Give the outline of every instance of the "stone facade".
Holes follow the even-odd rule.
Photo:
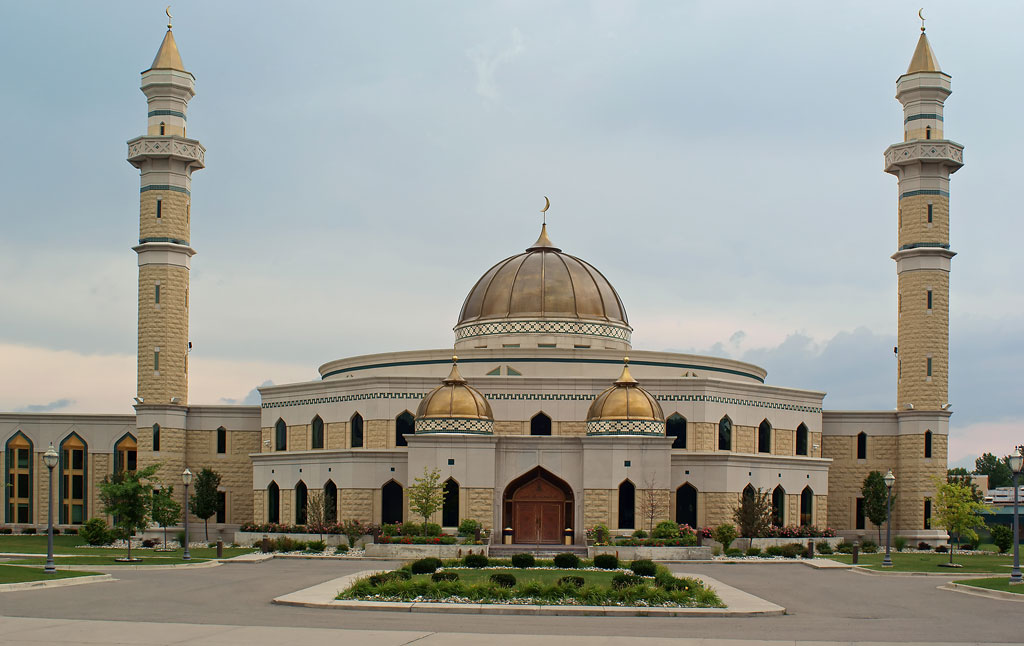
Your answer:
[[[376,503],[380,493],[378,489],[339,489],[339,520],[345,521],[354,519],[364,523],[378,522],[376,507]]]
[[[949,240],[949,198],[941,195],[918,195],[899,199],[898,228],[898,244],[901,249],[906,245],[921,243],[930,243],[947,244]],[[928,205],[932,205],[932,222],[928,221]]]
[[[592,528],[599,524],[604,524],[610,527],[614,527],[612,515],[612,500],[613,494],[618,494],[612,490],[587,489],[584,493],[584,523],[587,528]]]
[[[898,344],[899,352],[898,399],[901,410],[912,404],[915,409],[937,410],[948,401],[948,315],[949,273],[941,270],[921,270],[902,273],[899,277],[900,304]],[[927,309],[927,293],[932,291],[932,309]],[[931,359],[931,374],[926,373]]]
[[[138,372],[138,395],[147,403],[170,405],[172,396],[178,398],[182,404],[186,402],[188,383],[186,367],[186,359],[188,339],[188,316],[185,304],[188,285],[188,269],[171,265],[148,264],[139,268]],[[155,303],[155,291],[158,280],[160,287],[160,304]],[[158,352],[159,360],[154,358]]]
[[[481,523],[484,528],[492,528],[495,500],[494,489],[488,488],[463,489],[466,498],[464,518],[470,518],[476,520]]]
[[[150,190],[140,194],[140,239],[155,238],[163,238],[180,240],[187,244],[190,236],[190,196],[184,193],[166,190]],[[160,218],[157,217],[157,202],[160,202]]]

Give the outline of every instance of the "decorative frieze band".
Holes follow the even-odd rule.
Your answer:
[[[633,436],[637,435],[648,436],[666,436],[666,427],[664,422],[648,420],[600,420],[596,421],[587,421],[587,436]]]
[[[455,328],[456,340],[474,337],[501,335],[530,334],[574,334],[604,337],[629,342],[631,337],[630,328],[616,325],[581,321],[569,321],[519,320],[511,320],[468,324]]]
[[[493,421],[480,419],[444,418],[424,418],[415,420],[415,434],[422,434],[453,433],[460,434],[493,434]]]
[[[885,152],[885,165],[887,169],[892,166],[923,159],[946,160],[952,161],[959,165],[963,165],[963,147],[958,144],[948,141],[916,140],[890,146]]]
[[[128,160],[147,155],[167,155],[196,161],[203,166],[205,162],[205,148],[196,141],[182,139],[175,137],[152,137],[146,136],[130,141],[128,145]]]

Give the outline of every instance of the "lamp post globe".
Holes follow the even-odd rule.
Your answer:
[[[1024,463],[1024,457],[1018,448],[1018,452],[1008,457],[1008,464],[1012,473],[1012,480],[1014,495],[1013,538],[1014,555],[1013,566],[1009,580],[1010,584],[1019,584],[1024,583],[1020,567],[1019,550],[1020,535],[1019,522],[1019,479]]]
[[[59,458],[58,453],[51,442],[42,459],[44,464],[48,469],[49,475],[48,498],[48,522],[47,543],[48,549],[46,562],[44,568],[44,572],[49,574],[56,573],[54,560],[53,531],[53,469],[57,465]]]
[[[184,513],[184,532],[185,536],[184,549],[182,559],[186,561],[191,560],[189,548],[190,537],[189,536],[189,525],[188,521],[189,515],[189,499],[188,490],[193,478],[192,472],[186,467],[182,474],[182,480],[184,487],[184,496],[185,500]]]
[[[895,484],[896,478],[891,469],[889,469],[883,478],[887,489],[887,518],[886,541],[886,549],[884,558],[882,563],[882,567],[892,567],[893,565],[891,558],[891,506],[892,488]]]

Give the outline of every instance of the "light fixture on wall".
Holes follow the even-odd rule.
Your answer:
[[[945,411],[949,410],[951,408],[952,404],[947,402],[948,403],[943,404],[941,407],[942,410]]]
[[[134,400],[136,404],[143,404],[144,402],[144,398],[140,397],[134,397]]]
[[[910,410],[914,410],[914,406],[913,403],[906,403],[905,405],[905,409]]]
[[[178,397],[171,397],[170,399],[170,403],[175,404],[176,404],[180,403],[181,399]]]

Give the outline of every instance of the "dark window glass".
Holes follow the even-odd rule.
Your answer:
[[[84,477],[81,475],[72,475],[71,499],[80,500],[84,498]]]
[[[718,450],[731,451],[732,429],[732,421],[727,417],[723,417],[719,424]]]
[[[158,424],[153,424],[152,437],[153,451],[157,452],[160,451],[160,428]]]
[[[155,303],[158,304],[160,303],[160,285],[158,284],[154,286],[155,288],[154,294],[155,296]]]
[[[808,455],[809,432],[806,426],[802,423],[797,427],[796,438],[796,455]]]
[[[307,521],[307,515],[308,491],[306,485],[300,481],[295,488],[296,524],[305,525]]]
[[[743,499],[748,502],[754,501],[756,497],[756,492],[752,485],[748,484],[744,489],[742,493]]]
[[[856,529],[865,529],[866,524],[865,521],[865,510],[864,506],[865,502],[865,498],[859,497],[856,500]]]
[[[351,448],[359,448],[363,447],[363,419],[360,414],[356,413],[351,419],[350,423],[351,429]]]
[[[218,499],[216,514],[216,522],[221,524],[226,523],[226,492],[219,491],[217,495],[217,501]]]
[[[156,218],[161,218],[162,214],[162,200],[158,199],[157,198],[156,205]]]
[[[924,458],[932,458],[932,431],[926,431],[924,439],[925,446],[924,447]]]
[[[22,448],[17,450],[17,463],[19,468],[28,468],[29,464],[30,457],[30,453],[29,449]]]
[[[274,481],[268,486],[267,493],[268,515],[267,519],[269,523],[280,523],[280,491],[278,486]]]
[[[457,482],[452,479],[448,479],[445,486],[442,513],[442,525],[445,527],[457,527],[459,523],[459,486]]]
[[[405,411],[396,418],[395,430],[396,444],[397,447],[407,446],[406,435],[414,434],[414,416],[407,411]]]
[[[226,454],[226,430],[223,426],[217,429],[217,454]]]
[[[635,529],[635,487],[631,482],[627,480],[620,485],[619,489],[618,512],[618,527],[621,529]]]
[[[17,474],[17,487],[16,489],[17,497],[22,498],[26,496],[29,490],[30,483],[29,474]]]
[[[543,413],[539,413],[531,419],[530,428],[530,434],[534,436],[551,436],[551,418]]]
[[[72,450],[72,469],[82,469],[84,461],[84,451],[80,450]]]
[[[697,491],[693,486],[687,483],[682,486],[677,490],[676,497],[676,523],[689,525],[692,529],[697,527]]]
[[[276,423],[275,428],[275,449],[278,451],[283,451],[287,450],[287,427],[283,419],[279,419]]]
[[[867,438],[866,433],[862,432],[857,435],[857,459],[867,459]]]
[[[927,222],[932,224],[933,220],[933,206],[932,204],[928,204],[927,209]]]
[[[930,377],[932,376],[932,358],[929,357],[926,364],[927,376]]]
[[[390,523],[401,523],[403,520],[403,490],[400,484],[390,480],[382,489],[382,517],[381,522],[385,524]]]
[[[312,444],[312,449],[324,449],[324,424],[322,419],[318,416],[312,420],[311,442]]]
[[[927,309],[931,310],[932,308],[933,310],[933,291],[931,290],[927,290]]]
[[[779,528],[785,525],[785,491],[780,485],[773,490],[772,497],[772,523]]]
[[[84,505],[79,504],[75,504],[71,506],[71,524],[82,524],[84,521]]]
[[[685,418],[677,414],[673,414],[666,422],[666,435],[674,438],[671,449],[686,449],[686,432],[687,422]]]
[[[771,425],[767,420],[763,420],[759,425],[758,434],[758,453],[771,453]]]
[[[801,494],[801,500],[800,525],[805,526],[809,526],[813,524],[813,516],[814,496],[813,491],[810,487],[806,487]]]
[[[924,529],[931,529],[932,503],[931,499],[925,499],[924,504]]]
[[[22,523],[26,523],[30,522],[29,515],[29,504],[18,504],[17,509],[17,522]]]
[[[337,488],[333,481],[328,481],[324,487],[325,522],[332,523],[337,521]]]
[[[137,470],[137,451],[131,450],[126,452],[127,454],[127,468],[129,471],[133,471]]]

